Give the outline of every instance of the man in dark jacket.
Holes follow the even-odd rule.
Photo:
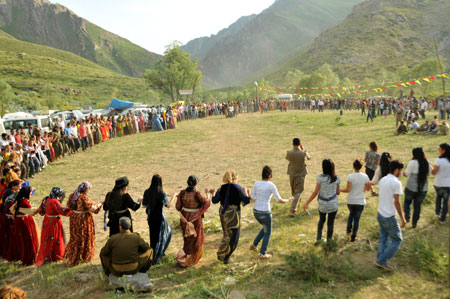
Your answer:
[[[153,256],[153,252],[148,243],[143,240],[138,233],[130,233],[131,221],[129,217],[123,217],[119,219],[120,233],[116,234],[109,238],[107,242],[100,252],[100,257],[104,271],[106,275],[112,274],[116,276],[131,275],[138,272],[145,273],[149,270]]]

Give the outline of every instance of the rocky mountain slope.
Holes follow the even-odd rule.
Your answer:
[[[71,52],[114,71],[131,76],[140,76],[144,70],[150,68],[160,59],[159,55],[150,52],[134,44],[127,40],[105,30],[78,16],[62,5],[50,3],[46,0],[0,0],[0,29],[20,40],[44,45]]]
[[[294,49],[306,46],[323,31],[339,23],[350,13],[353,6],[363,0],[276,0],[274,4],[259,14],[239,19],[235,24],[213,36],[196,39],[181,48],[199,59],[205,83],[218,87],[241,84],[244,78],[256,78],[260,75],[259,71],[283,58]]]

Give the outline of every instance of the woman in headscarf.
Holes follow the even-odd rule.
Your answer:
[[[65,263],[69,266],[74,266],[83,261],[88,262],[93,259],[95,251],[95,233],[94,220],[92,214],[93,213],[97,214],[100,210],[103,204],[103,203],[94,204],[89,197],[88,194],[92,186],[89,182],[83,182],[78,187],[75,192],[70,195],[67,204],[67,208],[72,209],[73,212],[70,216],[70,239],[66,248]]]
[[[103,207],[104,211],[108,213],[108,218],[109,220],[107,225],[110,229],[109,235],[111,236],[120,232],[119,223],[119,219],[122,217],[129,217],[132,221],[131,212],[127,209],[131,209],[136,212],[141,206],[141,200],[139,199],[136,204],[127,192],[129,183],[127,177],[122,177],[117,179],[116,179],[114,187],[112,191],[107,194],[105,199],[105,203]],[[133,232],[133,226],[131,225],[130,231]]]
[[[235,171],[230,170],[226,172],[223,178],[223,184],[212,199],[212,203],[216,204],[220,202],[221,206],[219,210],[219,213],[223,230],[223,237],[217,253],[217,258],[225,264],[229,262],[230,257],[237,247],[240,234],[241,204],[244,206],[250,203],[250,192],[237,185],[237,181],[238,177]],[[210,193],[214,193],[213,189]]]
[[[159,264],[164,254],[170,243],[172,234],[171,229],[165,218],[163,207],[171,208],[173,200],[169,202],[162,186],[162,180],[161,175],[155,174],[152,179],[151,185],[144,193],[143,202],[143,206],[146,207],[147,218],[150,232],[150,245],[153,250],[153,264]]]
[[[195,189],[199,181],[197,177],[192,175],[187,179],[188,188],[180,192],[177,198],[176,208],[180,213],[180,225],[183,233],[184,241],[184,245],[177,255],[176,260],[181,267],[186,267],[197,264],[202,257],[204,246],[204,237],[205,239],[202,217],[210,205],[210,200]]]
[[[32,189],[29,185],[21,188],[19,192],[18,192],[12,205],[7,204],[6,208],[13,214],[14,223],[13,232],[13,237],[15,245],[16,258],[21,261],[25,265],[31,265],[34,263],[39,247],[39,239],[36,224],[32,216],[30,216],[31,208],[30,200]]]
[[[121,115],[118,117],[117,124],[117,134],[116,132],[117,137],[122,137],[124,134],[123,121],[123,117]]]
[[[45,197],[35,214],[39,213],[40,215],[44,216],[42,227],[41,244],[35,264],[39,266],[49,262],[61,261],[63,259],[65,252],[65,242],[63,226],[60,216],[68,216],[72,214],[71,210],[63,207],[62,202],[65,196],[65,191],[62,189],[57,187],[53,187],[48,197]]]

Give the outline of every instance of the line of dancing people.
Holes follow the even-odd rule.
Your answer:
[[[150,187],[144,192],[143,197],[135,202],[128,193],[129,180],[125,176],[116,180],[114,188],[106,196],[104,202],[95,203],[88,197],[92,186],[89,182],[82,182],[63,205],[65,191],[55,186],[48,196],[44,198],[37,209],[32,208],[30,201],[33,189],[30,185],[22,188],[19,180],[11,181],[2,198],[0,226],[1,256],[8,261],[20,260],[24,265],[42,265],[49,262],[63,261],[69,266],[91,261],[95,251],[95,232],[93,214],[99,213],[102,208],[105,212],[110,238],[101,250],[100,257],[106,274],[122,275],[148,271],[151,265],[159,264],[171,241],[172,232],[164,213],[164,207],[169,208],[174,205],[180,214],[180,225],[185,245],[174,258],[179,266],[186,267],[197,264],[203,255],[205,236],[203,225],[203,218],[211,203],[220,205],[219,214],[223,230],[223,236],[217,252],[217,259],[227,265],[238,244],[241,224],[241,208],[254,200],[253,213],[261,228],[249,248],[254,251],[259,250],[259,259],[271,259],[268,251],[272,230],[271,198],[282,204],[291,202],[290,216],[296,216],[308,171],[307,162],[311,157],[297,137],[293,141],[293,149],[287,152],[288,168],[292,197],[283,200],[272,180],[272,168],[264,166],[260,180],[256,182],[251,190],[238,185],[238,175],[234,170],[227,171],[223,177],[223,183],[218,190],[210,189],[198,190],[199,179],[192,175],[187,179],[187,188],[169,199],[163,189],[162,177],[157,174],[153,176]],[[434,188],[436,192],[435,215],[441,224],[445,224],[450,194],[450,145],[446,143],[439,145],[439,156],[432,165],[426,158],[422,148],[417,147],[412,150],[412,159],[406,167],[387,152],[379,154],[377,142],[372,142],[365,158],[366,174],[362,173],[363,162],[356,159],[353,163],[354,172],[347,176],[345,189],[341,187],[341,178],[336,174],[334,162],[329,159],[322,160],[322,173],[316,178],[316,188],[302,207],[306,212],[310,203],[317,198],[318,202],[319,221],[317,227],[316,245],[321,244],[323,227],[327,224],[327,242],[333,238],[334,222],[339,206],[339,193],[348,193],[347,204],[349,211],[347,226],[348,241],[357,242],[360,219],[366,204],[365,192],[372,190],[372,194],[379,197],[377,218],[380,228],[380,238],[376,261],[377,267],[393,272],[393,268],[389,263],[399,249],[402,242],[401,228],[411,221],[413,229],[418,226],[422,204],[429,188],[428,177],[434,175]],[[133,232],[132,218],[130,210],[137,211],[141,205],[145,206],[150,233],[150,245],[141,237]],[[70,239],[66,247],[61,217],[70,217]],[[44,217],[40,241],[34,217],[38,214]],[[404,188],[398,178],[401,174],[408,178],[404,194],[403,209],[400,200]],[[379,184],[379,195],[373,191],[372,186]],[[396,215],[401,219],[399,224]]]

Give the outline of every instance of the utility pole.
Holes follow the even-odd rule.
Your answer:
[[[436,55],[439,65],[441,73],[442,74],[444,73],[443,68],[439,54],[438,49],[438,45],[436,40],[435,38],[434,43],[435,51]],[[446,91],[445,85],[445,81],[444,77],[441,77],[443,86],[443,97],[445,97]]]

